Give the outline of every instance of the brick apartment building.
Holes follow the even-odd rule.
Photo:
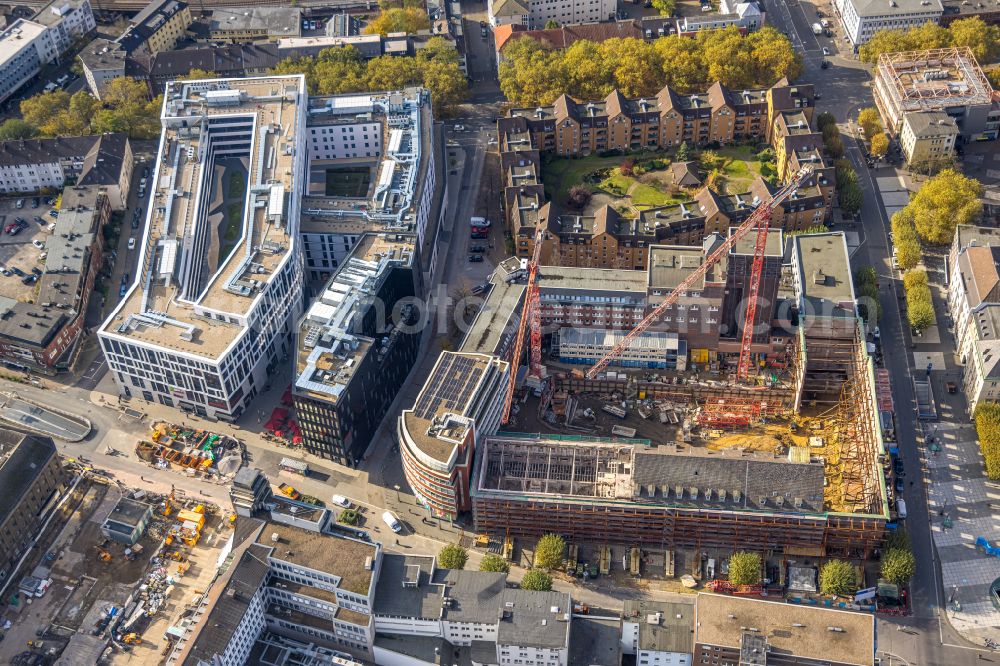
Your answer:
[[[667,87],[653,98],[628,99],[616,90],[600,101],[579,102],[563,94],[552,106],[514,110],[498,121],[505,213],[518,258],[532,256],[535,230],[540,223],[547,231],[541,256],[543,264],[593,268],[647,270],[650,245],[698,246],[712,233],[727,235],[730,227],[739,225],[774,189],[758,176],[745,193],[721,194],[704,187],[688,201],[641,211],[637,218],[628,218],[609,206],[583,213],[561,209],[560,202],[547,202],[540,176],[540,157],[543,153],[567,157],[611,150],[629,151],[666,149],[686,142],[690,145],[727,144],[757,141],[770,143],[775,151],[779,178],[785,179],[808,163],[816,170],[796,194],[774,211],[772,226],[787,231],[804,231],[828,220],[835,190],[834,169],[826,164],[822,155],[822,135],[812,130],[814,92],[811,85],[794,86],[783,80],[770,89],[735,92],[716,82],[707,92],[684,96]]]

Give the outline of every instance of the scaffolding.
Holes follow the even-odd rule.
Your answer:
[[[851,363],[850,374],[841,391],[840,405],[836,419],[836,430],[841,449],[840,460],[843,499],[842,506],[850,513],[882,514],[884,510],[883,500],[885,496],[879,459],[883,451],[880,430],[874,370],[871,358],[865,350],[862,324],[858,324],[856,350]]]
[[[764,419],[776,416],[786,411],[783,401],[770,399],[762,396],[730,398],[712,396],[706,399],[701,406],[695,420],[700,426],[730,430],[747,427],[761,423]]]

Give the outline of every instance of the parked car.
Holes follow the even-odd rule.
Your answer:
[[[26,275],[22,270],[16,267],[10,267],[10,271],[14,274],[18,276],[23,277]]]
[[[148,166],[143,168],[143,178],[148,178],[150,174],[150,170]]]
[[[826,47],[822,47],[822,52],[824,56],[829,56],[830,54],[830,52],[828,48]]]
[[[24,199],[17,199],[15,205],[17,209],[19,209],[23,208],[24,204]]]
[[[43,272],[42,271],[41,269],[37,267],[33,267],[31,270],[35,275],[40,276],[41,276]]]
[[[40,203],[40,197],[35,196],[37,197],[33,197],[32,202],[32,208],[34,209],[39,207]]]
[[[904,491],[904,483],[902,478],[897,477],[894,484],[894,488],[897,494],[902,494]]]
[[[481,254],[470,254],[468,257],[468,261],[474,263],[482,262],[485,260]]]
[[[38,279],[37,275],[32,274],[25,276],[22,280],[22,284],[27,285],[31,285],[35,283]]]
[[[119,294],[120,297],[124,297],[126,293],[128,284],[127,278],[128,278],[127,272],[122,278],[120,285],[120,289]]]
[[[52,222],[47,225],[47,230],[51,232],[54,231],[56,227],[56,223]]]
[[[136,242],[134,237],[130,237],[128,241],[128,250],[131,251],[135,249]]]
[[[402,526],[398,518],[390,511],[386,511],[382,514],[382,518],[386,525],[395,533],[400,533],[402,529]]]
[[[22,228],[20,225],[15,224],[10,226],[12,226],[9,231],[8,230],[9,235],[16,235],[21,232]]]
[[[52,209],[48,212],[50,216],[56,218],[59,216],[59,211],[55,210],[56,209]]]
[[[33,217],[33,221],[34,221],[39,224],[43,224],[45,223],[43,218],[37,215]]]
[[[332,495],[331,501],[334,505],[339,506],[345,508],[351,508],[351,503],[349,499],[341,495]]]
[[[481,284],[477,285],[472,288],[471,293],[474,295],[482,293],[489,289],[490,285],[489,283],[484,283],[486,284]]]
[[[488,249],[482,245],[474,245],[469,248],[469,252],[476,253],[485,253]]]
[[[38,249],[44,249],[45,245],[44,242],[41,241],[37,239],[33,239],[35,240],[32,240],[32,245]]]
[[[830,66],[830,62],[824,59],[821,63],[821,69],[828,69]]]

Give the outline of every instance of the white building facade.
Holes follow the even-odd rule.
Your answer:
[[[291,335],[301,311],[302,270],[297,227],[305,169],[305,81],[301,75],[169,83],[161,118],[164,127],[152,180],[154,187],[137,272],[130,287],[123,283],[123,298],[100,330],[101,345],[119,390],[126,397],[135,397],[222,420],[234,421],[270,382],[272,374],[291,352]],[[249,170],[249,188],[245,195],[240,238],[225,252],[213,245],[209,208],[216,188],[218,160],[245,160]]]
[[[878,30],[904,30],[922,25],[927,22],[938,23],[943,13],[943,7],[940,0],[834,0],[834,8],[842,23],[846,35],[855,49],[868,42]]]
[[[489,0],[489,21],[492,26],[507,25],[524,25],[531,29],[542,29],[549,20],[555,21],[560,25],[602,22],[614,19],[618,7],[614,0]]]

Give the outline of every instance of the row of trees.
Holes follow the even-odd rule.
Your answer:
[[[867,107],[859,113],[858,123],[861,128],[865,139],[869,144],[870,154],[877,158],[881,158],[885,156],[888,151],[890,143],[888,135],[885,132],[878,111],[875,107]]]
[[[844,158],[844,148],[842,139],[834,116],[827,112],[817,115],[817,127],[824,137],[824,148],[828,156],[834,160],[838,194],[838,203],[845,214],[853,215],[860,210],[863,200],[863,193],[860,187],[857,174],[850,162]]]
[[[159,115],[162,104],[162,97],[149,100],[147,86],[130,78],[119,78],[109,82],[102,101],[83,91],[72,94],[62,90],[39,94],[20,102],[21,119],[9,119],[0,126],[0,140],[21,139],[36,137],[73,136],[114,132],[125,132],[132,138],[146,139],[158,136],[160,129]]]
[[[979,402],[974,413],[974,417],[980,446],[985,463],[987,476],[993,480],[1000,480],[1000,403],[992,402]]]
[[[515,40],[505,48],[499,72],[501,90],[510,102],[517,106],[549,105],[564,92],[577,99],[601,99],[616,88],[629,97],[652,97],[667,84],[683,94],[703,90],[716,80],[735,90],[771,86],[782,77],[795,78],[802,72],[802,63],[786,36],[769,26],[744,36],[733,26],[724,30],[702,31],[694,38],[671,35],[649,42],[634,38],[614,38],[601,43],[581,40],[564,50],[551,49],[528,37]]]
[[[922,251],[918,235],[910,219],[900,211],[893,215],[891,222],[891,227],[894,239],[894,247],[898,264],[903,271],[909,271],[916,267],[922,259]]]
[[[386,90],[398,90],[408,86],[420,85],[430,90],[435,111],[440,111],[464,100],[467,90],[467,80],[459,66],[458,54],[446,39],[436,37],[428,40],[427,45],[413,57],[382,56],[365,61],[353,46],[328,48],[322,51],[314,58],[285,59],[272,70],[275,74],[305,73],[310,94],[341,94],[355,92]]]
[[[552,590],[553,577],[544,569],[553,569],[562,565],[562,556],[565,546],[563,538],[552,534],[541,537],[536,548],[535,568],[530,569],[523,577],[520,583],[521,588],[530,590],[543,591]],[[437,564],[442,568],[459,570],[464,568],[468,560],[468,551],[458,544],[447,544],[438,553]],[[489,552],[481,560],[479,570],[485,572],[510,573],[510,565],[503,557]]]
[[[947,27],[928,22],[921,26],[905,30],[884,30],[876,32],[868,42],[860,47],[859,54],[861,61],[875,63],[881,54],[904,51],[934,49],[955,46],[968,46],[980,63],[994,62],[1000,53],[1000,27],[988,25],[978,16],[954,21]]]
[[[858,270],[854,277],[855,290],[858,298],[859,312],[869,329],[877,326],[882,314],[882,310],[879,297],[877,275],[874,267],[868,266]]]
[[[935,318],[932,297],[928,284],[927,274],[924,269],[907,271],[903,280],[906,297],[908,321],[912,329],[917,332],[927,329],[935,323]]]

